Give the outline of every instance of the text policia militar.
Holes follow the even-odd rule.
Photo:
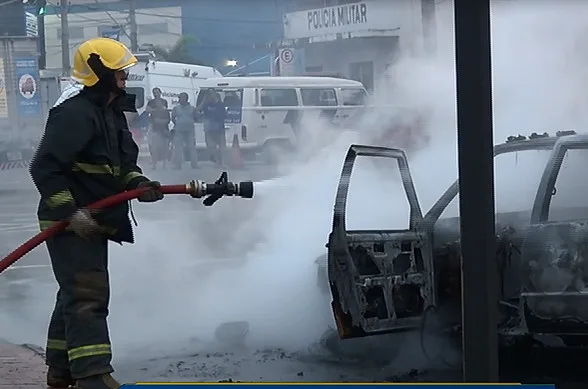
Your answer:
[[[309,30],[316,30],[324,28],[367,23],[367,4],[363,3],[358,4],[342,5],[342,6],[319,9],[308,11],[307,17]]]

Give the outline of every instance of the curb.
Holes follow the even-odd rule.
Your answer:
[[[1,377],[0,388],[5,389],[28,389],[46,387],[46,368],[44,358],[40,352],[38,347],[31,345],[19,345],[3,341],[0,345],[0,358],[2,362],[0,365],[0,375]]]
[[[36,354],[40,356],[44,359],[45,357],[45,351],[42,347],[32,344],[27,344],[29,343],[25,344],[19,345],[27,349],[32,351]]]

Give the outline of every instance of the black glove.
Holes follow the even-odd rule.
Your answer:
[[[149,188],[142,192],[138,199],[139,202],[155,202],[163,199],[164,195],[159,189],[161,185],[159,181],[146,181],[140,183],[136,188],[145,188],[145,187]]]

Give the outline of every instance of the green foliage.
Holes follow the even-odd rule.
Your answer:
[[[170,62],[185,63],[187,64],[204,65],[202,62],[190,55],[189,51],[190,47],[198,45],[200,43],[197,37],[184,35],[179,38],[173,46],[167,49],[159,46],[154,46],[153,51],[158,58]]]

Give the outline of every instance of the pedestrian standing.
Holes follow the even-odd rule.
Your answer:
[[[152,168],[156,170],[158,162],[162,162],[164,168],[169,157],[170,149],[170,137],[169,124],[171,120],[167,101],[161,97],[162,93],[160,89],[156,87],[152,90],[153,98],[147,103],[146,112],[149,114],[150,122],[149,147],[152,160]]]
[[[179,104],[172,109],[171,118],[174,125],[173,132],[173,151],[172,160],[176,169],[180,169],[185,159],[190,162],[192,168],[197,168],[197,158],[195,146],[195,124],[197,116],[196,108],[189,103],[189,98],[187,93],[183,92],[179,94]]]
[[[218,166],[224,166],[224,158],[226,151],[226,137],[225,120],[227,116],[226,108],[225,104],[221,101],[220,95],[213,90],[210,90],[201,108],[203,121],[203,126],[205,137],[206,146],[211,160]]]

